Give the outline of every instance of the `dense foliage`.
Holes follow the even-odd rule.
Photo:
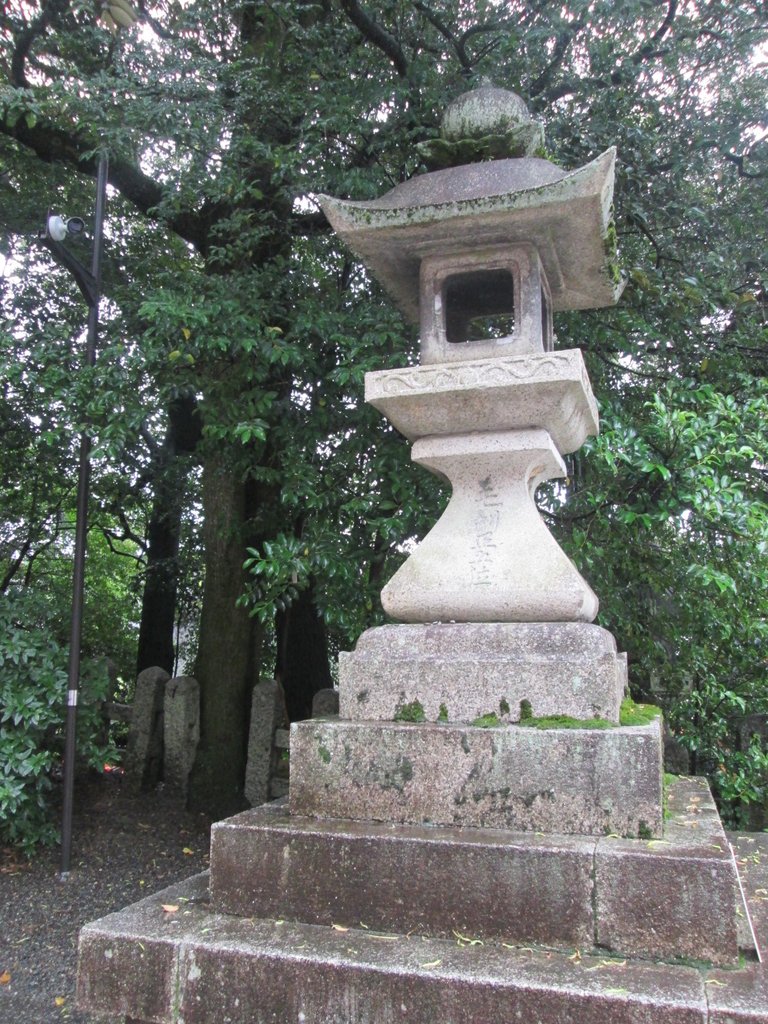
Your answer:
[[[39,594],[28,592],[0,595],[0,842],[17,844],[26,849],[54,840],[57,835],[50,816],[49,797],[52,786],[51,776],[62,769],[61,718],[67,690],[67,649],[65,624],[56,622],[57,608]],[[82,709],[78,723],[78,753],[91,768],[99,770],[116,755],[99,712],[99,701],[107,697],[109,686],[109,674],[104,663],[87,660],[82,667]]]
[[[414,333],[331,234],[311,197],[318,192],[368,199],[421,170],[417,144],[435,137],[445,103],[484,76],[521,93],[545,122],[551,159],[574,168],[616,143],[620,162],[615,200],[618,240],[629,283],[618,308],[558,317],[559,344],[584,348],[603,413],[602,437],[573,459],[568,485],[541,496],[550,522],[602,599],[601,619],[630,655],[633,693],[664,703],[671,723],[729,804],[766,801],[763,743],[745,739],[744,714],[768,712],[763,643],[766,606],[766,242],[765,69],[767,34],[761,3],[712,0],[572,0],[568,2],[405,0],[366,5],[354,0],[247,2],[139,0],[137,24],[110,34],[91,0],[11,0],[0,15],[0,214],[5,226],[0,416],[10,442],[1,452],[0,571],[8,591],[38,589],[40,551],[67,547],[52,525],[71,516],[72,438],[86,425],[95,442],[93,526],[135,558],[143,591],[138,656],[172,661],[172,632],[183,608],[203,695],[203,742],[192,782],[192,802],[221,814],[240,803],[249,688],[260,673],[279,673],[293,718],[305,713],[312,690],[328,679],[328,656],[381,617],[377,593],[413,538],[423,534],[443,500],[434,481],[409,464],[408,446],[361,401],[364,371],[414,360]],[[79,368],[83,304],[69,278],[34,241],[46,210],[87,211],[98,155],[108,151],[111,183],[102,339],[94,371]],[[128,592],[118,619],[132,627],[136,617]]]

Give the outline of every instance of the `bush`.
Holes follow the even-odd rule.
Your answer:
[[[53,821],[51,774],[62,758],[67,686],[67,644],[61,640],[54,611],[42,596],[24,592],[0,594],[0,843],[16,844],[29,852],[35,845],[56,843],[58,831]],[[89,766],[101,769],[105,761],[115,758],[115,751],[103,743],[103,724],[97,703],[107,695],[108,677],[105,667],[92,662],[82,665],[80,698],[78,708],[77,753]]]

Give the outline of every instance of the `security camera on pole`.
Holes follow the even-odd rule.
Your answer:
[[[61,878],[66,879],[70,872],[76,738],[76,721],[79,686],[83,607],[85,558],[87,542],[87,509],[89,492],[91,443],[88,435],[83,432],[80,443],[73,581],[64,759],[61,865]],[[78,217],[65,217],[48,211],[45,226],[38,239],[54,256],[57,261],[72,273],[89,308],[85,356],[86,367],[94,366],[98,331],[104,215],[108,166],[107,155],[103,153],[99,161],[91,270],[87,269],[64,244],[67,238],[82,236],[85,230],[85,221]]]

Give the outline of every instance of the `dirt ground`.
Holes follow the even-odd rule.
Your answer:
[[[82,924],[123,907],[171,883],[207,869],[210,823],[183,810],[163,793],[133,796],[120,779],[94,776],[76,782],[71,871],[66,881],[60,879],[60,849],[45,850],[30,861],[11,850],[0,850],[0,1024],[92,1024],[94,1018],[74,1008],[77,935]]]

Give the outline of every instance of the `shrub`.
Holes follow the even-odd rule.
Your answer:
[[[59,835],[53,819],[51,772],[62,758],[67,686],[67,644],[61,641],[54,610],[43,597],[27,592],[13,592],[0,595],[0,842],[18,845],[29,852],[35,845],[56,843]],[[106,696],[108,679],[105,667],[86,661],[82,667],[78,710],[77,753],[89,766],[101,768],[106,760],[115,758],[115,750],[103,744],[103,726],[97,702]]]

